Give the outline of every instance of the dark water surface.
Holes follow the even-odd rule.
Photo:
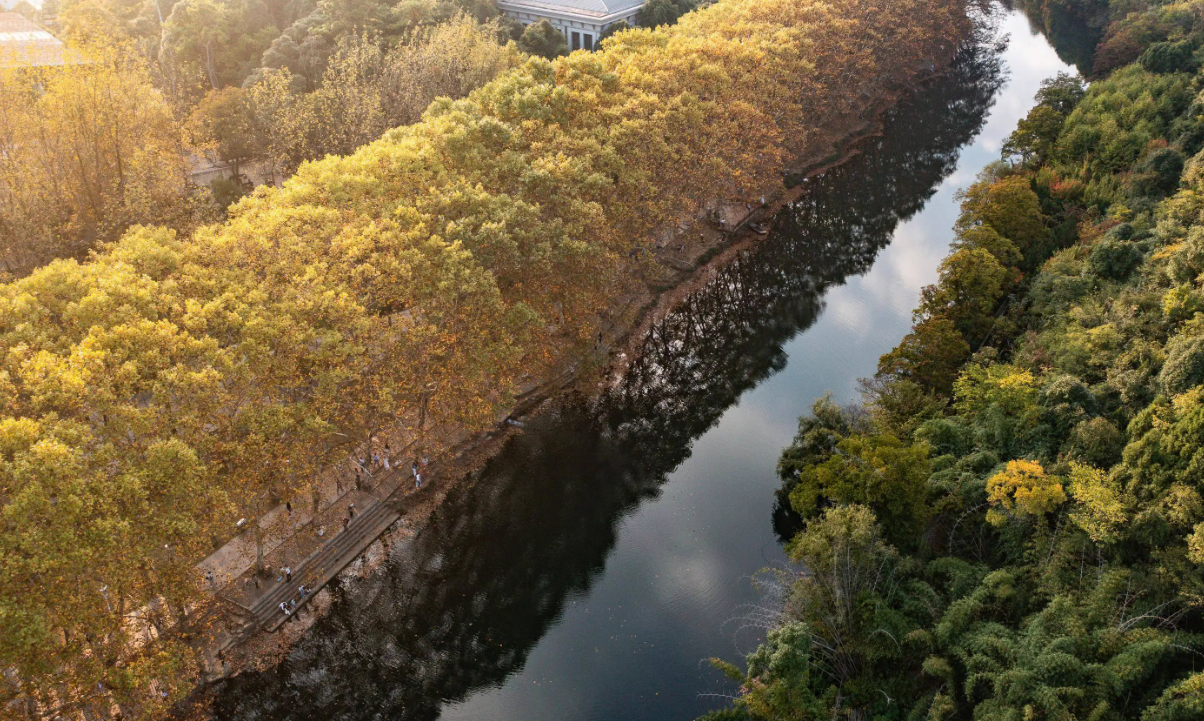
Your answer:
[[[426,528],[369,577],[335,588],[335,604],[278,668],[232,680],[223,687],[215,712],[221,719],[685,720],[723,704],[731,686],[704,661],[714,655],[736,660],[759,640],[737,620],[757,598],[750,575],[782,558],[773,527],[776,458],[814,398],[830,390],[841,402],[856,398],[856,378],[873,374],[877,359],[907,332],[921,286],[934,281],[958,208],[953,194],[998,154],[1003,139],[1027,111],[1040,81],[1067,67],[1018,13],[1000,19],[1011,44],[968,49],[951,74],[932,83],[890,116],[884,137],[866,144],[861,157],[809,183],[807,195],[779,215],[772,235],[731,265],[656,328],[625,382],[595,404],[582,403],[534,422],[471,482],[454,490]]]

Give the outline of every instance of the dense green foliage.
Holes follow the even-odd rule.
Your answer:
[[[1204,718],[1204,475],[1204,156],[1199,129],[1201,79],[1195,49],[1204,37],[1204,3],[1114,2],[1094,68],[1107,74],[1088,88],[1065,75],[1048,82],[1004,149],[1009,162],[992,164],[964,194],[954,242],[936,284],[924,290],[912,332],[882,360],[860,407],[842,408],[820,399],[781,458],[782,494],[804,523],[787,550],[803,570],[793,577],[780,624],[748,659],[747,670],[720,664],[742,687],[736,703],[715,718],[795,719],[1158,720]]]

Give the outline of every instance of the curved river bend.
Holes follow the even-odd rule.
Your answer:
[[[907,332],[921,286],[934,281],[958,211],[954,193],[998,155],[1002,141],[1029,108],[1041,80],[1069,68],[1017,12],[999,18],[1009,44],[968,49],[950,74],[931,83],[889,115],[884,135],[863,145],[860,157],[808,183],[808,193],[778,216],[773,234],[728,266],[652,331],[641,357],[623,383],[594,404],[580,403],[535,421],[472,480],[457,488],[413,541],[393,547],[387,562],[369,576],[334,588],[335,603],[276,669],[235,678],[220,689],[215,712],[220,719],[449,719],[458,721],[639,719],[684,721],[723,704],[731,686],[704,661],[714,655],[736,660],[760,639],[738,621],[757,597],[751,574],[782,559],[773,524],[776,459],[814,398],[830,390],[840,402],[856,400],[857,378],[872,375],[878,358]]]

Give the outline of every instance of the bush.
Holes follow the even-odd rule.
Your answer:
[[[216,178],[210,185],[210,189],[215,203],[224,211],[247,194],[247,190],[237,178]]]
[[[1204,306],[1199,295],[1191,284],[1183,284],[1166,292],[1163,298],[1162,308],[1164,317],[1169,323],[1176,324],[1191,319],[1198,312],[1204,310]]]
[[[938,418],[926,421],[914,432],[913,436],[916,441],[927,443],[937,455],[948,454],[961,455],[972,449],[973,437],[972,430],[950,418]]]
[[[1138,61],[1145,70],[1152,73],[1163,74],[1179,72],[1189,72],[1194,73],[1198,65],[1194,55],[1191,41],[1171,42],[1167,41],[1152,44],[1141,55]]]
[[[1095,399],[1085,384],[1078,378],[1072,375],[1061,375],[1055,377],[1042,388],[1039,401],[1052,418],[1053,425],[1060,430],[1065,431],[1086,417],[1094,414],[1096,407]]]
[[[599,36],[599,41],[603,40],[621,31],[630,29],[632,27],[624,20],[620,20],[617,22],[613,23],[605,28]]]
[[[1204,379],[1204,337],[1179,335],[1170,340],[1166,346],[1167,356],[1159,376],[1159,383],[1164,393],[1172,396],[1177,395],[1201,383]]]
[[[637,24],[643,27],[655,27],[674,24],[683,15],[695,9],[695,3],[690,0],[649,0],[641,8],[636,17]]]
[[[1178,189],[1185,162],[1183,155],[1175,149],[1165,147],[1153,151],[1136,166],[1128,182],[1130,193],[1136,197],[1160,198],[1171,195]]]
[[[1132,224],[1128,223],[1122,223],[1106,231],[1105,237],[1116,240],[1131,240],[1134,235],[1134,228]]]
[[[519,48],[524,52],[550,59],[569,54],[569,47],[565,36],[546,19],[541,20],[528,26],[522,34],[518,42]]]
[[[1126,438],[1112,423],[1105,419],[1097,417],[1082,422],[1075,426],[1064,447],[1065,454],[1071,458],[1099,468],[1108,468],[1120,461]]]
[[[1113,280],[1124,280],[1142,260],[1141,252],[1129,242],[1113,240],[1105,238],[1096,244],[1092,249],[1088,263],[1091,272],[1100,277]]]

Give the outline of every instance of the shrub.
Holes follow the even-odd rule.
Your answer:
[[[1125,441],[1124,435],[1108,420],[1097,417],[1082,422],[1074,427],[1064,448],[1066,455],[1074,459],[1095,467],[1108,468],[1120,461]]]
[[[988,514],[988,520],[997,525],[1007,517],[999,508],[1018,516],[1043,515],[1053,510],[1067,499],[1059,478],[1047,475],[1040,463],[1026,460],[1015,460],[1008,463],[1005,470],[992,476],[986,483],[989,501],[994,508]]]
[[[1099,277],[1114,280],[1124,280],[1142,260],[1141,252],[1129,242],[1112,240],[1106,238],[1096,244],[1092,249],[1088,263],[1090,271]]]
[[[1181,72],[1194,72],[1198,65],[1195,59],[1191,41],[1171,42],[1165,41],[1152,44],[1141,54],[1138,61],[1144,69],[1151,73],[1162,74]]]
[[[1204,309],[1204,304],[1192,285],[1186,283],[1170,290],[1164,295],[1162,305],[1163,315],[1169,323],[1177,324],[1192,318],[1198,312]]]
[[[1163,392],[1171,396],[1180,394],[1204,381],[1204,336],[1188,336],[1180,335],[1171,339],[1166,346],[1167,356],[1159,376],[1159,383]]]
[[[565,35],[551,25],[547,19],[543,19],[528,26],[522,34],[518,42],[519,48],[525,52],[550,59],[569,54],[569,48]]]
[[[1128,182],[1130,193],[1136,197],[1161,198],[1172,194],[1178,189],[1185,162],[1183,155],[1176,149],[1165,147],[1153,151],[1136,166]]]

